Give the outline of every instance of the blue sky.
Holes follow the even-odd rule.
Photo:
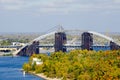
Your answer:
[[[120,0],[0,0],[0,32],[44,32],[58,25],[62,25],[65,29],[73,29],[86,30],[90,30],[100,32],[119,32],[120,30]]]

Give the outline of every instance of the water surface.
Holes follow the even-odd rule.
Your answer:
[[[28,57],[13,57],[15,58],[9,57],[0,57],[0,80],[44,80],[44,79],[37,77],[33,75],[27,74],[24,76],[22,72],[21,71],[21,70],[23,63],[28,61]]]

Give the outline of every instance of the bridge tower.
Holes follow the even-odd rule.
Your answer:
[[[93,44],[93,34],[88,32],[84,32],[82,35],[82,49],[93,50],[92,46]]]
[[[54,49],[55,47],[55,52],[61,51],[66,52],[66,47],[64,47],[64,44],[66,44],[66,39],[67,41],[66,34],[63,32],[59,32],[55,33],[55,42]]]
[[[18,54],[18,55],[23,56],[30,56],[35,53],[35,54],[39,54],[39,41],[33,41],[33,43],[32,44],[27,46],[21,50]]]

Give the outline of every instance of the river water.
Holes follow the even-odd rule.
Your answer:
[[[37,77],[33,75],[27,74],[23,75],[22,70],[21,72],[22,66],[23,65],[25,61],[26,63],[28,61],[28,57],[12,57],[14,58],[10,57],[0,57],[0,80],[44,80],[44,79]]]

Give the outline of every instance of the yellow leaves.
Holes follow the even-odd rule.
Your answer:
[[[36,57],[38,55],[34,53],[33,55],[32,53],[32,57]]]
[[[117,59],[120,60],[120,56],[118,56]]]
[[[35,68],[35,73],[41,73],[42,71],[43,65],[36,65]]]
[[[31,69],[31,68],[30,64],[24,63],[23,68],[26,72],[30,71]]]
[[[78,76],[77,80],[91,80],[91,79],[90,75],[86,72]]]
[[[110,54],[110,51],[106,51],[104,52],[106,57],[108,55]]]
[[[40,66],[36,66],[35,69],[36,72],[42,72],[46,74],[47,76],[52,77],[62,77],[63,79],[78,80],[115,80],[120,79],[120,51],[101,51],[95,52],[97,51],[78,50],[74,50],[68,53],[65,53],[59,52],[51,54],[49,57],[45,55],[33,55],[33,57],[37,56],[39,58],[43,59],[44,61],[42,65]],[[26,64],[25,64],[23,68],[24,69],[31,69],[30,62]]]

